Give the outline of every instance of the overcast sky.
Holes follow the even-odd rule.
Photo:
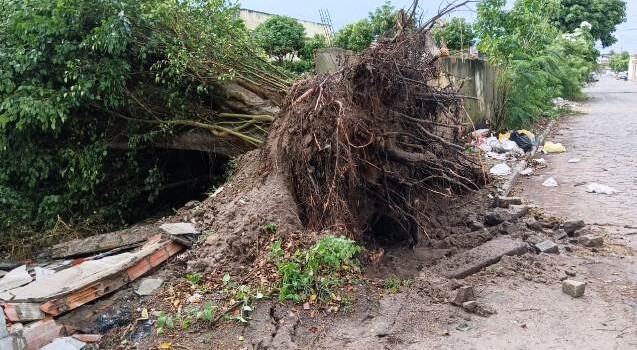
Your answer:
[[[322,21],[318,10],[323,9],[329,10],[334,27],[337,30],[346,24],[350,23],[367,16],[368,12],[383,4],[386,0],[267,0],[239,0],[241,7],[264,12],[286,15],[291,17],[318,22]],[[601,50],[605,52],[611,49],[618,51],[622,49],[637,53],[637,0],[627,0],[627,22],[619,26],[616,36],[619,40],[613,47]],[[435,14],[440,6],[444,6],[449,1],[433,0],[422,0],[421,9],[425,14],[425,18]],[[474,6],[457,11],[455,15],[471,19],[475,18]],[[398,8],[408,7],[413,0],[395,0],[391,3]]]

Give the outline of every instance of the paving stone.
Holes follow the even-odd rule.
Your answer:
[[[457,289],[456,292],[455,296],[452,302],[452,304],[459,306],[468,301],[471,301],[475,299],[475,296],[473,287],[469,286],[464,286]]]
[[[579,243],[586,247],[601,247],[603,244],[603,238],[599,236],[587,235],[586,235],[579,237],[578,242]]]
[[[562,290],[564,293],[576,298],[583,296],[585,291],[586,283],[573,280],[564,280],[562,283]]]
[[[575,220],[577,221],[567,221],[563,223],[562,227],[567,234],[571,236],[577,231],[585,227],[585,225],[584,221],[580,220]]]
[[[450,258],[439,263],[437,267],[442,274],[449,278],[454,278],[458,279],[466,277],[475,273],[488,266],[495,264],[504,256],[517,255],[521,255],[528,252],[528,245],[524,242],[504,237],[503,238],[495,239],[465,252],[455,255]]]
[[[528,212],[528,207],[523,205],[512,205],[508,208],[496,208],[486,214],[485,221],[486,226],[494,226],[506,221],[512,222],[527,214]]]
[[[135,292],[141,296],[145,296],[152,295],[156,290],[160,288],[164,281],[162,278],[145,278],[140,282],[139,286]]]
[[[549,240],[545,240],[541,242],[536,244],[535,243],[535,247],[540,253],[555,254],[559,254],[559,249],[557,245],[553,241]]]
[[[64,327],[58,325],[52,318],[31,323],[25,326],[20,332],[26,343],[26,350],[37,350],[60,336]]]

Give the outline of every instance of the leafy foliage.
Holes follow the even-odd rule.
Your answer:
[[[385,34],[393,30],[396,24],[396,12],[394,7],[388,1],[385,4],[369,13],[368,18],[363,19],[351,24],[346,25],[335,34],[334,44],[338,47],[359,52],[369,47],[374,40],[380,36]]]
[[[472,24],[468,23],[464,18],[453,18],[444,26],[436,26],[433,31],[434,38],[440,46],[443,42],[449,49],[459,51],[469,49],[475,42],[475,35]]]
[[[299,52],[304,48],[305,40],[305,28],[298,22],[291,18],[283,16],[273,16],[268,19],[257,27],[254,32],[254,36],[257,42],[270,56],[275,57],[281,63],[286,56],[294,55]]]
[[[306,38],[304,43],[303,48],[299,53],[299,58],[309,62],[313,61],[314,57],[314,53],[317,49],[324,48],[328,46],[326,38],[322,35],[317,34],[310,38]]]
[[[355,242],[344,237],[326,236],[309,249],[296,251],[290,259],[280,259],[278,263],[278,272],[280,280],[279,298],[281,301],[288,300],[299,302],[311,295],[316,295],[319,300],[329,300],[332,289],[342,285],[342,280],[340,274],[357,269],[357,264],[353,257],[362,250]],[[280,244],[271,251],[280,251]],[[270,253],[274,257],[280,257],[280,254]]]
[[[616,30],[616,26],[626,21],[626,1],[622,0],[561,0],[562,6],[560,10],[553,18],[557,26],[564,32],[571,32],[577,29],[583,21],[591,24],[591,33],[595,40],[600,40],[604,47],[610,46],[618,41],[613,34]]]
[[[198,1],[144,0],[101,1],[97,0],[22,1],[0,0],[3,15],[0,19],[0,230],[11,228],[16,232],[50,227],[59,218],[85,218],[90,226],[96,223],[112,223],[116,225],[139,218],[140,213],[152,206],[165,177],[161,158],[155,150],[144,148],[155,139],[194,126],[193,119],[212,118],[210,109],[218,106],[218,81],[238,76],[267,88],[287,86],[279,73],[263,57],[255,56],[249,49],[254,46],[247,31],[238,17],[238,7],[225,0]],[[108,146],[122,136],[127,149],[114,150]],[[274,72],[266,78],[254,73],[267,68]],[[213,124],[210,131],[221,130]]]
[[[594,47],[594,41],[590,31],[590,26],[585,23],[571,33],[563,33],[549,21],[560,11],[560,1],[518,0],[511,10],[505,10],[505,0],[485,0],[478,5],[478,19],[476,23],[476,29],[479,34],[478,50],[487,56],[492,63],[500,66],[502,73],[499,79],[500,88],[504,95],[505,123],[510,127],[526,126],[537,119],[540,115],[551,108],[551,100],[556,97],[577,98],[581,96],[581,89],[589,74],[593,70],[598,53]]]
[[[630,56],[629,52],[623,52],[620,54],[616,54],[612,56],[611,57],[609,61],[609,66],[613,72],[620,72],[627,71],[629,68]]]

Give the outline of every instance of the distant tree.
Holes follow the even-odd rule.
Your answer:
[[[392,31],[395,27],[396,23],[396,10],[388,1],[385,4],[369,13],[368,18],[363,19],[345,26],[340,31],[336,33],[334,42],[336,46],[347,49],[359,52],[369,47],[374,40],[380,36]]]
[[[620,72],[627,71],[629,67],[630,55],[628,52],[622,52],[621,54],[617,54],[612,56],[609,61],[609,67],[615,72]]]
[[[446,26],[435,26],[433,33],[434,37],[437,43],[440,44],[444,41],[447,47],[452,50],[460,50],[470,48],[475,42],[475,35],[472,24],[467,22],[464,18],[453,18],[448,22]]]
[[[283,16],[273,16],[257,27],[254,32],[254,37],[259,46],[265,50],[271,57],[275,57],[279,63],[282,63],[285,57],[289,55],[298,53],[303,49],[305,41],[305,29],[299,22],[291,18]]]
[[[299,53],[299,57],[306,61],[312,61],[314,57],[314,51],[318,49],[327,47],[327,41],[324,35],[316,34],[314,37],[305,39],[304,45],[303,49]]]
[[[579,27],[582,22],[587,22],[591,24],[591,33],[596,40],[600,40],[604,47],[612,46],[617,40],[613,34],[616,30],[616,26],[626,21],[626,2],[622,0],[561,0],[561,9],[554,20],[555,24],[564,32],[570,32]]]

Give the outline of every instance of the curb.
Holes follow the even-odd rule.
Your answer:
[[[520,162],[516,165],[511,175],[504,184],[498,191],[500,192],[500,196],[507,197],[520,176],[520,172],[524,170],[527,166],[529,161],[534,157],[538,150],[539,146],[543,144],[546,137],[556,123],[556,121],[552,119],[549,123],[537,138],[537,143],[529,154]]]

